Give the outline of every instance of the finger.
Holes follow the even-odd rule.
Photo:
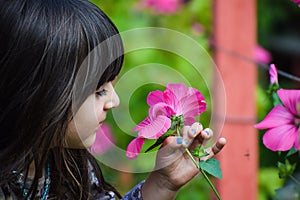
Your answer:
[[[214,146],[213,145],[212,151],[214,155],[215,155],[220,152],[225,145],[226,143],[226,139],[224,138],[220,138]]]
[[[191,140],[188,135],[188,134],[190,127],[191,126],[185,126],[183,127],[182,127],[180,131],[183,139],[182,143],[183,147],[188,147],[191,142]]]
[[[205,128],[205,129],[201,131],[201,135],[197,137],[199,144],[205,146],[205,145],[207,142],[208,141],[212,138],[213,134],[213,131],[209,128]]]
[[[216,144],[212,147],[208,147],[210,148],[206,149],[206,153],[207,152],[210,154],[206,156],[201,158],[201,160],[205,160],[204,161],[211,158],[221,151],[223,147],[224,147],[226,143],[226,139],[224,138],[219,138],[219,139]]]
[[[170,152],[171,153],[172,153],[178,149],[182,148],[183,146],[183,141],[184,143],[183,137],[177,136],[169,136],[171,137],[167,137],[163,143],[162,148],[166,149],[163,151],[167,151],[166,150]]]
[[[213,135],[213,131],[209,128],[205,128],[202,132],[201,130],[202,138],[205,140],[209,140]]]
[[[205,145],[207,142],[208,141],[212,138],[213,134],[212,130],[209,128],[207,128],[205,129],[200,132],[202,134],[198,134],[191,145],[190,146],[190,150],[194,150],[196,148],[200,145],[206,146]]]
[[[186,126],[182,128],[182,133],[184,140],[185,144],[184,142],[185,147],[194,146],[198,143],[198,142],[194,140],[201,132],[203,130],[203,126],[200,123],[196,122],[190,126]]]
[[[192,126],[189,127],[188,132],[188,136],[190,140],[192,140],[197,136],[200,134],[203,129],[203,128],[202,124],[201,124],[197,122],[195,123],[193,123]]]

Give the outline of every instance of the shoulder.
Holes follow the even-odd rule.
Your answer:
[[[99,181],[99,180],[96,175],[94,168],[90,162],[89,161],[88,166],[89,178],[90,182],[92,198],[94,200],[115,200],[117,199],[116,194],[112,191],[108,191],[103,189],[102,187],[103,187]]]
[[[94,184],[98,186],[100,186],[99,180],[98,179],[95,173],[95,169],[94,168],[90,162],[88,162],[88,172],[89,178],[91,185],[95,185]]]
[[[144,180],[142,181],[131,190],[127,193],[126,193],[122,199],[123,200],[142,200],[142,196],[141,189],[145,181]]]

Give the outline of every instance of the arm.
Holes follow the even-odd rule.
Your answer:
[[[144,184],[142,188],[142,194],[143,200],[153,199],[162,200],[168,200],[175,199],[176,195],[178,191],[177,189],[172,189],[169,184],[169,183],[163,176],[156,172],[151,172],[153,173],[150,173]]]

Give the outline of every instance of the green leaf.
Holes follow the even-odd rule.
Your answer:
[[[201,146],[197,147],[197,148],[193,150],[192,154],[198,158],[199,158],[209,155],[205,150],[203,146]]]
[[[298,152],[294,147],[292,147],[287,154],[286,157],[288,157]]]
[[[279,170],[279,177],[284,179],[288,177],[293,174],[294,171],[296,167],[296,163],[292,164],[290,164],[290,162],[286,159],[285,158],[285,163],[278,162],[277,166]]]
[[[272,93],[273,105],[273,106],[282,105],[282,103],[277,94],[278,93]]]
[[[280,88],[279,84],[275,83],[269,85],[269,90],[267,92],[270,96],[273,103],[273,106],[280,105],[282,105],[282,103],[280,99],[277,94],[277,92]]]
[[[200,168],[213,176],[217,178],[222,178],[222,174],[220,166],[220,162],[217,160],[213,158],[211,158],[205,161],[201,160],[199,163]]]

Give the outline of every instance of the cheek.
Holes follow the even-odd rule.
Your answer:
[[[88,98],[80,108],[69,125],[68,130],[67,137],[67,141],[68,146],[75,148],[85,146],[83,147],[88,147],[92,145],[94,141],[96,132],[100,127],[99,123],[101,116],[101,110],[104,107],[100,104],[102,103],[95,104],[95,100],[91,98],[90,99]]]
[[[97,113],[94,106],[89,106],[91,107],[85,107],[85,109],[80,112],[77,113],[74,117],[74,123],[76,127],[78,133],[83,136],[85,135],[89,135],[91,131],[95,130],[98,126],[99,121],[97,115]]]

